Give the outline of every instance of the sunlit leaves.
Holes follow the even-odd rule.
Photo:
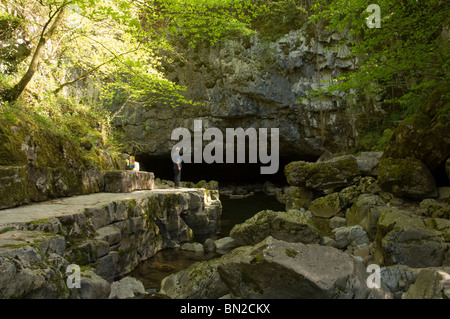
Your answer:
[[[381,7],[381,29],[369,29],[366,24],[366,19],[369,14],[365,9],[373,2],[369,0],[317,0],[313,8],[315,13],[310,19],[311,23],[325,21],[329,30],[348,33],[352,46],[353,55],[359,59],[359,70],[341,81],[337,85],[331,86],[329,90],[340,90],[345,91],[356,90],[362,95],[369,93],[369,88],[378,87],[377,91],[384,90],[384,101],[399,103],[406,105],[426,94],[438,80],[448,79],[449,73],[450,46],[445,36],[445,28],[448,24],[448,18],[450,14],[450,8],[444,1],[436,0],[425,1],[407,0],[400,1],[380,0],[376,2]]]

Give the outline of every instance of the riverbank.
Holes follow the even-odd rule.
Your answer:
[[[192,239],[194,231],[201,233],[214,232],[221,213],[221,207],[217,191],[203,189],[188,188],[184,189],[145,190],[131,193],[97,194],[60,199],[54,201],[0,211],[1,224],[0,229],[0,263],[2,271],[0,278],[0,298],[108,298],[112,292],[115,281],[131,272],[142,260],[146,260],[162,249],[175,246]],[[78,276],[81,282],[80,288],[71,288],[67,285],[69,265],[75,265],[79,271]]]
[[[364,299],[368,298],[397,299],[401,298],[414,299],[449,298],[450,250],[450,196],[449,187],[437,187],[425,166],[418,166],[415,159],[380,159],[380,154],[365,153],[357,157],[350,155],[333,157],[315,162],[294,162],[285,168],[286,176],[291,186],[285,187],[278,197],[286,203],[285,211],[264,210],[231,229],[230,236],[238,247],[218,258],[193,264],[189,268],[166,277],[162,282],[159,293],[175,299],[184,298],[275,298]]]

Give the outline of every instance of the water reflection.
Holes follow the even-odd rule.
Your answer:
[[[168,249],[159,252],[155,255],[142,263],[129,275],[138,279],[143,283],[146,290],[160,291],[161,281],[166,277],[181,270],[186,269],[195,262],[208,260],[221,255],[214,253],[209,253],[189,251],[178,249]],[[216,239],[228,236],[230,231],[234,225],[241,223],[253,216],[260,211],[267,209],[278,211],[284,211],[284,204],[278,202],[275,197],[257,193],[254,195],[244,199],[233,199],[221,198],[222,206],[221,227],[216,235],[211,238]],[[198,242],[203,243],[207,238],[201,237],[193,238]]]

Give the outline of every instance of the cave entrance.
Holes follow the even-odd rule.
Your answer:
[[[183,163],[183,168],[181,178],[182,181],[188,181],[196,183],[202,180],[210,181],[213,180],[219,182],[219,185],[232,185],[255,184],[263,183],[268,181],[276,185],[286,185],[287,183],[284,173],[284,167],[289,163],[299,158],[279,158],[279,168],[276,174],[260,174],[261,163],[249,164],[251,163],[237,164],[220,164],[214,163],[210,164],[204,163]],[[169,155],[166,157],[140,156],[136,156],[136,160],[140,163],[141,170],[155,173],[155,178],[173,181],[173,165]]]

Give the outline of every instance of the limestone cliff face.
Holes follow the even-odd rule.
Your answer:
[[[354,140],[354,132],[352,124],[345,115],[345,106],[338,101],[334,95],[323,101],[314,101],[305,94],[312,89],[323,88],[327,85],[324,81],[335,78],[338,74],[354,70],[356,61],[346,56],[350,53],[347,45],[338,43],[343,39],[339,34],[322,34],[318,37],[312,36],[301,30],[296,30],[289,33],[273,42],[261,41],[255,35],[250,40],[236,39],[213,47],[207,46],[189,50],[184,57],[166,66],[167,77],[179,84],[188,87],[184,95],[189,99],[203,103],[203,106],[179,106],[173,109],[167,106],[155,106],[144,108],[131,105],[123,110],[122,115],[115,123],[124,129],[126,142],[133,141],[139,149],[138,153],[154,156],[166,155],[175,142],[170,141],[171,133],[174,128],[184,127],[193,132],[193,120],[202,119],[203,128],[216,127],[223,131],[227,128],[280,128],[280,156],[293,156],[305,159],[319,157],[325,150],[338,151],[352,145]]]

